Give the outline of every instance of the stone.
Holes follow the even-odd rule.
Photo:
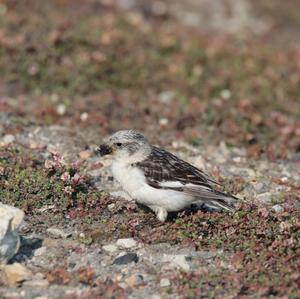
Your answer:
[[[271,201],[271,195],[273,195],[269,192],[264,192],[266,193],[262,193],[256,196],[256,199],[261,202],[264,203],[270,203]]]
[[[30,270],[29,270],[23,265],[19,263],[13,263],[15,264],[5,265],[3,266],[0,273],[1,273],[1,279],[4,284],[12,287],[17,286],[23,282],[32,278],[32,274]]]
[[[170,280],[166,278],[162,278],[160,281],[160,286],[163,287],[167,287],[171,285],[171,284]]]
[[[132,238],[125,238],[123,239],[118,239],[116,243],[117,246],[123,248],[132,248],[137,246],[137,242]]]
[[[284,208],[279,204],[275,204],[277,205],[272,206],[271,210],[277,213],[283,212],[284,210]]]
[[[102,249],[107,252],[112,253],[116,252],[118,249],[118,247],[117,246],[113,244],[108,244],[110,245],[106,245],[102,246]]]
[[[24,217],[24,212],[17,208],[7,205],[0,203],[0,262],[6,263],[18,252],[20,245],[20,239],[18,233],[20,227]]]
[[[121,265],[128,264],[133,262],[137,263],[139,259],[138,258],[137,254],[135,253],[128,253],[119,257],[114,260],[113,264],[117,265]]]
[[[254,190],[259,194],[263,193],[267,191],[267,187],[266,184],[265,184],[261,182],[255,182],[257,183],[253,183]]]
[[[113,203],[111,204],[110,204],[107,206],[108,210],[112,212],[115,208],[116,206],[117,205]]]
[[[33,288],[46,288],[50,285],[49,284],[48,280],[44,279],[39,279],[41,280],[33,280],[25,281],[23,284],[23,286]]]
[[[14,142],[15,140],[15,136],[10,134],[5,135],[1,140],[0,143],[1,146],[6,146]]]
[[[53,227],[51,227],[49,228],[45,231],[53,237],[56,238],[61,238],[65,239],[71,235],[72,234],[67,233],[60,229]]]
[[[171,103],[174,99],[176,95],[176,93],[174,91],[170,90],[162,92],[158,96],[158,98],[161,103],[166,104],[166,105],[171,104]]]
[[[131,287],[135,287],[144,283],[144,280],[142,275],[131,275],[131,276],[125,279],[126,284]]]
[[[44,246],[43,246],[39,248],[37,248],[34,252],[34,257],[41,256],[45,254],[47,250],[48,249]]]
[[[173,266],[177,268],[180,268],[185,271],[189,271],[190,269],[190,265],[188,264],[186,255],[182,254],[177,254],[179,255],[173,254],[164,254],[163,256],[163,260],[164,262],[168,262]]]

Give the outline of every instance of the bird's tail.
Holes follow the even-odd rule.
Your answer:
[[[185,189],[185,193],[192,195],[196,199],[195,202],[198,200],[203,203],[207,205],[212,207],[219,208],[231,211],[234,211],[237,198],[229,194],[224,193],[220,191],[210,189],[210,188],[198,188],[193,187],[191,188],[187,188]]]
[[[215,191],[215,194],[219,196],[216,199],[215,197],[210,199],[211,198],[207,198],[207,204],[227,210],[232,211],[234,211],[236,207],[235,207],[237,199],[237,198],[231,195],[223,193],[224,192]]]

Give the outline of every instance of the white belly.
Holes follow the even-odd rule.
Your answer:
[[[115,179],[120,182],[123,189],[134,199],[138,202],[148,206],[155,206],[162,207],[168,211],[178,211],[183,209],[189,205],[193,202],[193,198],[190,196],[177,191],[160,189],[154,188],[148,185],[142,171],[141,171],[135,167],[128,166],[115,161],[114,161],[112,165],[112,172]]]

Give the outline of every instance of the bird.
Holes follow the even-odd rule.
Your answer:
[[[123,189],[129,197],[138,203],[147,206],[155,213],[158,220],[162,222],[166,221],[169,212],[177,212],[182,211],[194,204],[198,205],[202,204],[231,211],[235,210],[236,197],[217,190],[216,186],[221,185],[201,170],[164,149],[151,145],[145,136],[134,130],[119,130],[104,140],[104,141],[95,151],[101,156],[112,154],[112,162],[111,167],[113,178],[118,181]]]

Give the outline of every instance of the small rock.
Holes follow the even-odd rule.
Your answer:
[[[26,268],[26,267],[19,263],[13,263],[15,264],[6,265],[2,267],[1,272],[1,279],[3,283],[8,285],[12,287],[15,286],[19,285],[21,283],[26,280],[30,280],[32,278],[32,274],[31,271]]]
[[[272,210],[277,213],[283,212],[284,210],[284,208],[279,204],[275,204],[277,205],[272,206],[271,210]]]
[[[81,113],[80,117],[81,121],[86,121],[88,118],[89,114],[86,112],[82,112],[84,113]]]
[[[176,267],[181,268],[185,271],[189,271],[190,270],[190,266],[187,261],[187,257],[183,254],[174,255],[170,254],[164,254],[163,259],[165,262],[169,262],[172,265]]]
[[[231,95],[231,91],[227,89],[223,89],[220,94],[222,99],[226,100],[230,99]]]
[[[273,195],[269,192],[264,192],[266,193],[262,193],[258,195],[257,196],[256,198],[258,198],[256,199],[263,203],[270,203],[271,199],[271,195]]]
[[[34,255],[35,257],[43,255],[46,253],[47,249],[45,246],[43,246],[39,248],[34,251]]]
[[[261,193],[266,192],[266,185],[264,183],[260,182],[257,182],[253,184],[254,189],[257,193]]]
[[[168,125],[169,121],[167,118],[163,118],[159,119],[159,125],[162,127],[164,127]]]
[[[67,233],[60,229],[52,227],[49,228],[45,231],[53,237],[56,238],[61,238],[65,239],[71,235],[72,234]]]
[[[110,245],[106,245],[102,247],[103,250],[107,252],[112,253],[116,252],[118,249],[118,247],[117,246],[113,244],[108,244]]]
[[[58,108],[56,109],[58,114],[60,115],[64,115],[66,113],[67,109],[65,104],[60,104],[56,107]]]
[[[125,279],[126,284],[131,287],[132,287],[132,288],[137,286],[143,284],[144,280],[142,275],[133,275]]]
[[[5,263],[16,254],[18,250],[20,245],[20,241],[18,231],[20,227],[24,217],[24,212],[17,208],[7,205],[0,203],[0,262]]]
[[[161,103],[166,104],[170,104],[173,100],[174,99],[176,94],[175,93],[174,91],[170,90],[169,91],[165,91],[159,94],[158,98]]]
[[[167,287],[171,285],[170,280],[166,278],[162,278],[160,281],[160,286],[163,287]]]
[[[0,146],[6,146],[14,142],[15,140],[15,136],[10,134],[5,135],[3,138],[2,138],[0,142]]]
[[[23,287],[24,286],[32,288],[45,288],[49,286],[49,284],[48,280],[44,279],[40,280],[32,280],[26,281],[23,283]]]
[[[88,150],[84,150],[86,151],[82,151],[79,153],[79,157],[83,160],[86,160],[90,158],[91,154],[92,153]]]
[[[109,211],[113,211],[115,209],[116,205],[117,204],[111,203],[113,204],[109,204],[107,207]]]
[[[132,238],[126,238],[122,239],[118,239],[116,243],[116,245],[122,248],[130,248],[135,247],[137,246],[137,242]]]
[[[128,253],[124,255],[119,257],[114,260],[113,264],[119,265],[128,264],[132,262],[133,262],[137,263],[138,261],[138,257],[136,253]]]

